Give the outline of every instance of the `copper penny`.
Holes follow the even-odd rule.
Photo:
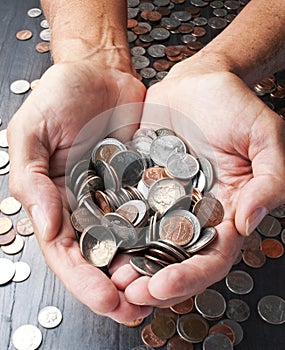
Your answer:
[[[165,48],[165,54],[168,56],[177,56],[181,53],[181,49],[179,47],[175,46],[169,46]]]
[[[28,217],[24,217],[24,218],[19,219],[16,224],[16,228],[17,232],[18,233],[23,236],[29,236],[33,234],[34,233],[34,229],[31,221]]]
[[[192,42],[188,42],[187,45],[191,50],[193,50],[198,51],[204,47],[204,43],[203,45],[200,41],[196,41]]]
[[[154,334],[160,339],[170,339],[175,334],[176,330],[176,323],[173,319],[166,317],[161,316],[153,319],[151,323],[151,329]]]
[[[166,172],[164,168],[156,167],[151,167],[147,169],[143,172],[142,179],[145,185],[146,185],[149,187],[155,182],[160,179],[169,177]]]
[[[208,332],[209,326],[206,320],[201,316],[197,314],[193,313],[188,313],[190,314],[184,315],[178,319],[177,328],[178,334],[184,339],[191,342],[196,343],[202,342],[205,337],[207,336]]]
[[[214,325],[209,329],[209,334],[217,334],[217,333],[226,335],[231,341],[233,344],[235,340],[235,335],[233,329],[229,326],[225,324],[219,323]]]
[[[3,199],[0,204],[0,209],[3,214],[8,215],[13,215],[20,211],[22,206],[20,202],[18,201],[13,197],[8,197],[4,199]]]
[[[186,217],[178,216],[171,216],[163,218],[163,223],[161,223],[160,238],[165,240],[169,240],[175,243],[180,246],[185,245],[190,242],[194,234],[194,228],[192,223]]]
[[[197,54],[197,51],[191,50],[188,46],[184,46],[181,50],[181,53],[186,57],[190,57],[194,55],[196,52]]]
[[[22,31],[18,31],[16,34],[16,38],[19,40],[24,41],[30,39],[32,36],[32,32],[28,30],[20,30]]]
[[[186,314],[192,312],[194,308],[194,301],[193,297],[191,297],[186,300],[182,302],[172,306],[170,309],[174,312],[178,314]]]
[[[176,322],[178,318],[178,314],[174,313],[171,309],[172,308],[162,308],[156,307],[154,311],[154,317],[158,317],[162,316],[166,317],[171,318]]]
[[[260,268],[265,264],[266,260],[266,256],[262,250],[258,249],[245,249],[243,253],[243,260],[245,263],[247,265],[254,268]]]
[[[170,68],[171,64],[170,62],[166,60],[160,59],[161,60],[156,60],[153,64],[153,68],[157,70],[158,71],[166,71]]]
[[[167,350],[193,350],[194,348],[193,344],[191,342],[184,340],[181,336],[177,335],[176,335],[170,339],[167,344]]]
[[[131,29],[137,26],[138,25],[138,21],[134,19],[130,19],[130,17],[127,22],[127,28],[130,29]]]
[[[36,44],[35,49],[37,52],[41,53],[45,53],[50,51],[50,43],[48,42],[43,42],[45,41],[41,42],[40,42]]]
[[[99,190],[98,189],[95,193],[95,197],[97,202],[99,206],[103,211],[105,214],[108,213],[112,212],[111,206],[109,202],[108,198],[105,193]]]
[[[179,55],[175,56],[167,56],[168,60],[172,62],[179,62],[184,58],[184,54],[181,52]]]
[[[13,224],[10,218],[6,217],[0,217],[0,235],[4,234],[11,230],[13,226]]]
[[[224,215],[224,210],[222,205],[220,201],[214,198],[208,197],[203,197],[202,199],[197,202],[194,206],[193,211],[195,215],[196,215],[200,222],[201,226],[208,227],[212,227],[216,226],[222,222]]]
[[[159,338],[152,332],[151,328],[151,324],[147,324],[143,329],[141,333],[141,336],[143,343],[150,347],[157,348],[161,347],[165,345],[166,341],[164,338],[164,340]]]
[[[149,30],[146,26],[139,25],[139,23],[136,27],[132,28],[132,30],[135,34],[139,35],[146,34],[150,31]]]
[[[148,16],[151,11],[149,10],[143,10],[140,15],[142,16],[140,17],[146,21],[148,20]]]
[[[126,203],[115,211],[119,214],[128,220],[132,223],[134,223],[137,218],[138,218],[139,212],[138,208],[134,205],[133,205]]]
[[[144,319],[145,318],[139,318],[133,321],[123,323],[123,325],[124,325],[131,328],[137,327],[141,325],[143,323]]]
[[[162,17],[161,13],[157,11],[149,11],[149,13],[147,15],[147,19],[151,22],[156,22],[160,21],[160,20]]]
[[[261,246],[262,251],[264,252],[267,257],[272,258],[277,258],[281,257],[284,253],[284,248],[281,242],[280,242],[276,239],[271,238],[267,238],[262,241]]]
[[[11,243],[15,240],[16,236],[16,233],[14,229],[11,229],[11,230],[4,234],[0,235],[0,245],[7,245]]]
[[[193,16],[198,15],[200,15],[200,8],[196,6],[192,5],[188,6],[185,9],[185,11],[190,12]]]
[[[168,7],[159,7],[155,10],[157,11],[163,16],[161,17],[165,17],[170,15],[171,11]]]
[[[16,236],[13,242],[8,245],[2,246],[1,247],[2,251],[6,254],[7,254],[11,255],[16,254],[23,250],[24,245],[24,241],[21,236],[17,235]]]
[[[196,26],[198,27],[194,27],[194,29],[192,33],[193,36],[197,37],[201,37],[205,35],[206,35],[207,31],[204,27],[200,27]]]

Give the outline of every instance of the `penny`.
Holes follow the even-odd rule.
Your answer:
[[[116,212],[128,220],[133,224],[138,217],[139,213],[138,209],[135,205],[131,205],[131,204],[126,203],[124,204],[116,210]]]
[[[194,308],[194,300],[192,296],[184,301],[170,307],[171,310],[177,314],[186,314],[192,312]]]
[[[229,319],[224,319],[219,322],[219,323],[227,325],[233,330],[234,334],[234,340],[233,344],[234,346],[240,344],[240,343],[243,339],[244,333],[243,334],[243,329],[239,323],[233,320]]]
[[[34,229],[31,221],[28,217],[24,217],[20,219],[16,222],[16,227],[17,233],[18,233],[23,236],[29,236],[33,234],[34,233]]]
[[[265,255],[270,258],[277,258],[281,257],[284,253],[284,247],[281,242],[276,239],[270,238],[266,238],[268,239],[264,239],[261,244],[261,248]]]
[[[153,64],[153,68],[157,70],[156,71],[160,72],[161,71],[166,71],[171,67],[171,63],[169,61],[165,60],[156,60]]]
[[[142,176],[142,179],[145,184],[149,187],[155,182],[160,179],[169,177],[166,172],[165,169],[166,168],[156,167],[150,167],[145,170]]]
[[[169,240],[180,246],[185,245],[190,242],[194,234],[194,228],[192,222],[186,218],[178,215],[172,215],[170,216],[165,216],[162,220],[160,224],[160,232],[159,230],[160,238],[163,239]]]
[[[50,51],[50,43],[45,41],[43,41],[38,43],[37,43],[35,47],[35,50],[40,53],[45,53]]]
[[[209,329],[209,334],[223,334],[229,338],[232,343],[234,343],[235,339],[235,335],[233,329],[229,326],[225,324],[219,323],[218,323],[214,325]]]
[[[40,79],[36,79],[32,81],[30,85],[32,91],[33,90],[34,90],[39,83],[40,81]]]
[[[216,319],[222,316],[224,313],[226,309],[226,303],[224,297],[220,293],[215,290],[211,289],[208,288],[203,292],[195,296],[195,306],[198,312],[208,319]]]
[[[144,318],[139,318],[133,321],[122,323],[126,326],[132,328],[140,326],[142,324],[144,320]]]
[[[1,247],[2,251],[6,254],[13,255],[18,253],[23,250],[24,244],[24,240],[18,235],[17,234],[13,242],[8,245],[2,245]]]
[[[111,213],[112,211],[112,209],[108,198],[104,192],[99,190],[98,189],[95,193],[96,201],[97,202],[99,206],[105,214],[107,213]]]
[[[233,345],[231,341],[226,335],[217,333],[218,334],[211,334],[206,337],[203,343],[203,350],[214,350],[218,349],[229,350],[233,350]]]
[[[43,308],[42,308],[39,313],[38,316],[38,320],[41,326],[49,329],[57,327],[61,322],[62,320],[62,314],[60,310],[57,307],[53,306],[47,306]]]
[[[198,51],[204,47],[204,45],[199,41],[189,41],[187,44],[188,48],[195,51]]]
[[[10,86],[10,90],[15,94],[22,94],[27,92],[30,88],[30,83],[28,81],[24,80],[17,80],[13,82],[12,82]]]
[[[22,31],[18,31],[16,34],[16,38],[19,40],[23,41],[27,40],[31,38],[33,34],[32,33],[30,30],[21,30]]]
[[[193,211],[199,220],[201,224],[201,226],[208,227],[216,226],[222,222],[224,215],[224,210],[222,205],[219,200],[216,199],[216,198],[204,197],[196,203],[193,208]]]
[[[49,24],[47,20],[45,19],[44,19],[40,22],[40,26],[45,29],[49,28]]]
[[[4,151],[0,151],[0,168],[4,168],[8,165],[9,161],[9,155],[8,153]]]
[[[12,220],[10,218],[6,217],[0,217],[0,235],[2,235],[6,233],[12,229],[13,225]]]
[[[175,313],[169,308],[162,308],[156,307],[154,311],[154,317],[159,317],[161,316],[171,318],[176,322],[178,319],[178,315]]]
[[[247,320],[249,318],[250,314],[250,309],[248,305],[245,301],[238,299],[230,299],[227,304],[226,314],[228,318],[234,320],[238,322],[242,322]]]
[[[207,30],[203,27],[194,27],[194,29],[192,33],[191,34],[196,37],[201,37],[207,34]]]
[[[248,249],[244,250],[242,257],[245,264],[251,267],[256,268],[260,268],[265,264],[266,260],[266,256],[262,250],[258,249]]]
[[[162,17],[161,13],[157,11],[149,11],[148,15],[147,16],[147,20],[151,22],[158,22]]]
[[[136,27],[132,28],[133,32],[138,35],[140,35],[145,34],[149,32],[148,28],[142,25],[138,24]]]
[[[179,47],[175,46],[169,46],[165,48],[165,54],[168,56],[177,56],[181,53],[181,49]]]
[[[162,265],[145,258],[145,257],[136,256],[132,256],[130,260],[130,263],[133,268],[141,274],[147,276],[152,276],[157,272],[163,268],[163,266]]]
[[[267,237],[274,237],[279,235],[281,231],[282,228],[280,223],[277,219],[272,216],[268,215],[266,215],[257,227],[258,232]]]
[[[148,324],[142,329],[141,336],[143,342],[148,346],[154,348],[158,348],[164,346],[166,342],[166,340],[161,339],[156,336],[155,335],[152,331],[151,328],[151,324]]]
[[[247,294],[253,289],[254,283],[252,278],[247,272],[239,270],[234,270],[236,271],[232,271],[227,275],[225,280],[226,284],[230,291],[234,293],[242,295],[243,294]]]
[[[20,202],[18,201],[13,197],[7,197],[0,202],[0,209],[3,214],[8,215],[13,215],[17,213],[21,210],[22,206]]]
[[[185,340],[190,342],[197,343],[201,342],[207,336],[208,332],[209,326],[206,320],[201,316],[197,314],[193,313],[188,313],[190,314],[184,315],[178,319],[177,326],[177,331],[180,336]]]
[[[251,235],[245,237],[243,242],[242,249],[242,250],[251,249],[259,249],[262,239],[259,233],[255,230],[250,234]]]
[[[14,229],[9,229],[11,230],[4,234],[1,234],[0,237],[0,245],[6,245],[10,244],[14,241],[16,237],[16,233]]]
[[[167,350],[193,350],[194,348],[192,343],[183,339],[180,335],[176,335],[170,339],[167,344]]]
[[[30,267],[27,263],[20,261],[14,263],[16,270],[16,272],[12,280],[14,282],[22,282],[26,280],[30,275],[31,271]]]
[[[192,24],[188,23],[182,23],[178,28],[179,32],[182,34],[189,34],[193,32],[194,28],[194,26]]]
[[[16,269],[14,264],[11,260],[4,258],[0,258],[0,285],[3,285],[7,283],[12,280],[12,279],[15,274]]]
[[[36,350],[40,345],[42,341],[42,334],[40,330],[40,329],[33,325],[29,324],[26,324],[21,326],[15,330],[12,336],[12,342],[14,346],[17,350],[28,350],[26,349]]]
[[[161,316],[153,319],[151,323],[151,329],[154,334],[160,339],[170,339],[175,334],[176,330],[176,323],[173,319],[166,317]]]
[[[39,8],[32,8],[28,10],[27,13],[28,16],[34,18],[40,16],[42,14],[42,10]]]
[[[258,303],[257,309],[259,314],[262,319],[268,323],[276,325],[279,324],[283,324],[285,321],[285,300],[278,296],[274,295],[267,295],[260,299]]]

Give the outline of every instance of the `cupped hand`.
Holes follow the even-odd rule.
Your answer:
[[[223,222],[217,226],[218,238],[208,247],[180,264],[174,264],[164,268],[152,277],[137,277],[137,273],[133,271],[133,277],[129,277],[128,285],[121,285],[122,278],[120,268],[115,272],[112,278],[114,282],[124,288],[126,297],[129,302],[139,305],[170,306],[200,292],[225,276],[230,269],[240,249],[242,242],[242,236],[250,234],[262,219],[266,213],[285,202],[285,185],[284,181],[285,165],[285,125],[283,120],[252,93],[250,89],[234,74],[227,72],[200,72],[192,69],[188,62],[184,61],[173,68],[165,79],[151,87],[147,93],[142,121],[142,125],[153,127],[163,126],[171,129],[186,140],[195,154],[207,157],[214,165],[216,177],[213,191],[224,207],[225,213]]]
[[[93,267],[82,258],[69,217],[69,207],[66,194],[64,177],[67,157],[73,144],[79,132],[88,122],[101,113],[120,105],[144,101],[145,87],[129,72],[124,72],[85,60],[79,62],[55,64],[45,72],[38,85],[12,119],[8,128],[8,134],[11,162],[10,185],[11,192],[23,205],[33,222],[39,243],[48,264],[71,292],[80,300],[98,314],[106,315],[121,322],[133,320],[147,315],[151,312],[151,308],[144,308],[129,304],[125,299],[123,294],[100,270]],[[97,130],[93,131],[94,139],[88,140],[93,146],[99,138],[105,137],[106,128],[111,125],[115,129],[119,119],[116,113],[111,112],[101,120]],[[141,116],[140,111],[135,108],[129,115],[131,120],[123,120],[126,124],[130,123],[134,125],[139,122]]]

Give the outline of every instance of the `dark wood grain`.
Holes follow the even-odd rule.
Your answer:
[[[74,298],[48,268],[40,251],[35,236],[25,237],[25,248],[22,252],[14,256],[7,256],[0,250],[0,257],[5,257],[15,261],[26,261],[31,267],[32,271],[31,276],[23,283],[10,283],[4,286],[0,286],[0,350],[14,349],[11,341],[11,337],[16,328],[24,324],[29,323],[39,326],[43,334],[43,341],[40,348],[44,350],[77,350],[82,349],[91,350],[131,350],[142,343],[140,333],[143,326],[151,321],[152,315],[138,328],[128,328],[109,319],[96,315]],[[9,87],[12,81],[19,79],[26,79],[30,81],[39,78],[51,63],[50,54],[38,54],[34,48],[39,39],[40,28],[39,24],[43,16],[36,18],[29,18],[26,14],[28,9],[39,6],[39,0],[0,0],[0,117],[3,122],[2,129],[7,127],[8,122],[28,95],[15,95],[10,92]],[[234,268],[242,269],[250,273],[254,279],[255,285],[254,290],[248,295],[240,297],[250,305],[251,311],[251,318],[242,324],[245,334],[245,339],[235,350],[285,350],[284,326],[272,326],[261,320],[257,313],[257,302],[263,296],[269,294],[275,294],[285,298],[285,286],[284,277],[285,255],[281,258],[276,260],[268,259],[265,266],[257,271],[241,263]],[[47,330],[38,325],[37,316],[40,309],[48,305],[55,305],[63,312],[63,320],[60,326],[54,329]],[[15,37],[16,32],[22,29],[29,29],[34,33],[31,40],[24,42],[18,41]],[[0,200],[9,195],[8,183],[9,175],[0,177]],[[226,289],[225,282],[221,281],[213,287],[221,291],[227,300],[238,297]],[[18,214],[12,217],[14,223],[25,214],[23,210]],[[195,350],[203,349],[201,344],[196,344]]]

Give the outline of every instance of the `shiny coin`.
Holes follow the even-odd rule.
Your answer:
[[[40,345],[42,341],[42,334],[40,330],[40,329],[33,325],[29,324],[26,324],[21,326],[15,330],[12,337],[12,341],[14,346],[17,350],[36,350]]]
[[[228,25],[228,21],[224,18],[218,17],[214,16],[216,17],[210,17],[208,20],[208,24],[211,28],[219,30],[223,29]]]
[[[196,242],[192,244],[192,242],[190,242],[190,245],[186,247],[187,252],[189,253],[193,253],[198,251],[204,248],[210,244],[217,236],[218,234],[217,230],[213,227],[208,227],[203,229],[202,228],[201,234]]]
[[[152,320],[151,325],[151,329],[154,334],[160,339],[169,339],[175,334],[176,330],[176,322],[172,319],[167,317],[159,316],[161,317],[156,317]]]
[[[12,280],[14,282],[22,282],[26,280],[30,275],[31,271],[30,267],[27,263],[20,261],[14,263],[16,270],[16,272]]]
[[[280,223],[277,219],[272,216],[268,215],[266,215],[261,222],[257,227],[258,232],[267,237],[274,237],[279,235],[281,231],[282,228]]]
[[[258,249],[245,249],[242,255],[243,260],[245,263],[247,265],[254,268],[260,268],[265,264],[266,260],[266,256],[262,250]]]
[[[157,41],[164,40],[165,40],[169,38],[170,37],[170,33],[167,29],[163,28],[155,28],[150,31],[150,36],[155,40],[159,40]]]
[[[18,253],[23,250],[24,244],[24,240],[20,237],[22,236],[17,235],[16,236],[13,242],[8,245],[2,245],[1,247],[2,251],[6,254],[13,255]]]
[[[234,340],[233,344],[234,346],[239,344],[243,339],[244,334],[243,329],[239,323],[233,320],[229,319],[224,319],[219,322],[219,323],[227,325],[233,330],[234,334]]]
[[[184,301],[170,307],[171,310],[177,314],[186,314],[192,312],[194,308],[194,300],[192,296]]]
[[[53,306],[47,306],[40,310],[40,311],[38,315],[38,320],[41,326],[48,329],[57,327],[61,322],[62,320],[62,314],[60,310],[57,307]]]
[[[133,321],[122,323],[126,326],[132,328],[140,326],[142,324],[144,320],[144,318],[139,318]]]
[[[10,218],[6,217],[0,217],[0,235],[2,235],[6,233],[12,229],[13,225],[12,220]]]
[[[50,43],[45,41],[41,42],[40,42],[36,44],[35,49],[37,52],[41,53],[45,53],[50,51]]]
[[[0,285],[3,285],[7,283],[12,280],[12,279],[15,274],[16,268],[14,264],[11,260],[4,258],[0,258]]]
[[[43,29],[40,33],[39,35],[40,37],[43,41],[47,41],[49,42],[51,38],[51,32],[49,28],[47,29]]]
[[[185,340],[190,342],[197,343],[201,342],[207,336],[208,332],[209,326],[207,322],[204,318],[199,315],[194,313],[189,313],[191,314],[184,315],[178,319],[177,326],[177,330],[179,335]]]
[[[24,217],[20,219],[16,222],[16,227],[17,233],[18,233],[23,236],[29,236],[33,234],[34,233],[34,229],[31,221],[28,217]]]
[[[152,332],[150,323],[142,329],[141,336],[142,340],[147,346],[155,348],[162,347],[166,342],[167,341],[159,338]]]
[[[11,230],[4,234],[1,234],[0,237],[0,245],[8,245],[12,243],[15,239],[16,237],[16,233],[14,229],[9,229]]]
[[[213,350],[220,349],[227,350],[231,350],[233,349],[233,345],[229,338],[226,335],[217,333],[218,334],[211,334],[206,337],[203,343],[203,350]]]
[[[8,215],[13,215],[20,211],[22,207],[21,203],[18,201],[13,197],[7,197],[0,202],[0,209],[3,214]]]
[[[167,159],[166,165],[167,171],[171,176],[182,180],[187,180],[192,178],[198,173],[199,169],[199,164],[197,160],[191,155],[187,153],[172,152]]]
[[[226,309],[226,302],[223,296],[218,292],[212,289],[206,289],[205,291],[195,296],[195,305],[198,312],[208,319],[216,319],[222,316],[224,313]]]
[[[250,309],[247,303],[242,300],[238,299],[230,299],[228,302],[227,307],[226,314],[228,318],[234,320],[238,322],[242,322],[247,320],[249,318],[250,314]]]
[[[29,30],[20,30],[22,31],[18,31],[16,34],[16,38],[19,40],[24,41],[30,39],[32,36],[32,32]]]
[[[142,176],[142,180],[146,186],[147,185],[149,187],[158,180],[163,178],[167,178],[169,177],[166,172],[165,169],[166,168],[156,167],[150,167],[145,170]]]
[[[42,10],[39,8],[32,8],[28,10],[27,13],[28,16],[34,18],[40,16],[42,14]]]
[[[0,151],[0,168],[4,168],[8,165],[9,161],[9,155],[8,153],[4,151]]]
[[[40,22],[40,26],[45,29],[49,28],[49,24],[47,20],[45,19],[44,19]]]
[[[285,301],[281,297],[274,295],[267,295],[269,296],[265,296],[259,300],[257,308],[259,314],[262,319],[268,323],[273,324],[283,324],[285,321]]]
[[[265,255],[270,258],[277,258],[281,257],[284,253],[284,247],[281,242],[276,239],[270,238],[266,238],[268,239],[264,239],[261,244],[261,248]]]
[[[137,256],[133,256],[130,260],[130,263],[133,268],[141,274],[147,276],[152,276],[157,272],[163,268],[163,266],[144,257]]]
[[[236,271],[232,271],[227,275],[225,280],[226,284],[230,291],[234,292],[232,293],[240,294],[240,295],[249,293],[253,288],[254,284],[252,277],[246,272],[241,270],[234,270]]]
[[[91,158],[94,164],[97,160],[102,160],[106,162],[109,162],[113,155],[118,152],[127,149],[125,145],[121,142],[118,140],[114,138],[105,138],[105,139],[97,143],[92,152]]]
[[[151,45],[147,50],[148,54],[152,57],[157,58],[161,58],[165,56],[165,52],[166,46],[165,46],[161,44],[157,44],[155,45]]]
[[[193,350],[194,348],[193,344],[191,342],[184,340],[180,335],[176,335],[170,339],[167,344],[167,350]]]
[[[30,83],[28,81],[24,80],[17,80],[13,82],[12,82],[10,86],[10,90],[15,94],[22,94],[27,92],[30,88]]]
[[[222,205],[220,201],[215,198],[208,197],[204,197],[196,203],[193,208],[193,212],[197,217],[201,225],[201,226],[208,227],[212,227],[216,226],[222,222],[224,215],[224,210]]]
[[[9,147],[7,137],[7,129],[4,129],[0,131],[0,147],[7,148]]]
[[[209,329],[209,334],[223,334],[229,338],[232,343],[234,343],[235,339],[235,335],[233,329],[229,326],[225,324],[219,323],[218,323],[214,325]]]

